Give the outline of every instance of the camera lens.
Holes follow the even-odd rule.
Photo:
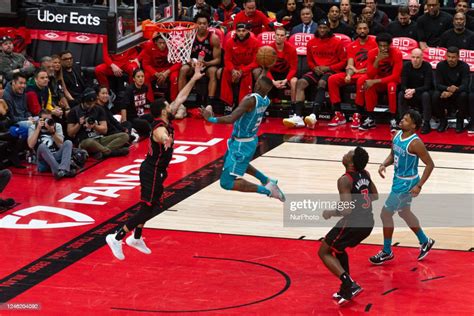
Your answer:
[[[50,126],[54,126],[55,125],[55,121],[51,118],[47,118],[45,121],[46,124]]]
[[[90,117],[88,117],[86,121],[87,121],[87,123],[91,125],[95,123],[95,122],[94,118]]]

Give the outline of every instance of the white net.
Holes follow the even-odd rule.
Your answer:
[[[174,23],[164,23],[159,25],[159,31],[161,35],[164,39],[167,45],[169,51],[168,56],[168,61],[171,63],[185,63],[189,62],[192,48],[196,33],[197,33],[197,25],[193,23],[182,23],[176,22]]]

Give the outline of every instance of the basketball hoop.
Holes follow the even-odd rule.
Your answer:
[[[168,61],[171,63],[185,63],[189,62],[192,48],[196,33],[197,33],[197,24],[192,22],[175,21],[175,22],[156,23],[156,31],[162,36],[166,43],[169,51],[168,56]]]

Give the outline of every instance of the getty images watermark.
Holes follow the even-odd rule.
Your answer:
[[[341,201],[339,194],[287,194],[284,206],[283,219],[283,223],[285,227],[331,227],[342,217],[334,217],[326,221],[322,215],[325,210],[336,210],[341,211],[350,209],[356,216],[360,211],[359,207],[363,205],[367,206],[369,196],[352,194],[353,201]],[[410,205],[411,209],[423,222],[423,227],[474,227],[474,194],[421,194],[417,197],[412,199]],[[383,227],[379,215],[389,194],[379,194],[379,199],[371,203],[376,227]],[[398,216],[393,216],[396,225],[405,225],[402,219]],[[355,221],[357,226],[365,227],[366,222]],[[406,198],[406,196],[399,196],[400,200]]]
[[[37,303],[0,303],[0,312],[1,310],[10,311],[37,311],[41,310],[41,304]]]

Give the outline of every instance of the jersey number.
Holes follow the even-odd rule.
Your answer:
[[[394,167],[397,168],[398,168],[399,157],[395,155],[394,156]]]
[[[369,197],[369,190],[367,189],[362,189],[361,192],[366,203],[362,204],[362,208],[366,209],[370,207],[371,205],[371,201]]]
[[[263,118],[263,116],[262,116],[258,118],[255,125],[254,129],[251,131],[254,132],[257,130],[261,123]]]

